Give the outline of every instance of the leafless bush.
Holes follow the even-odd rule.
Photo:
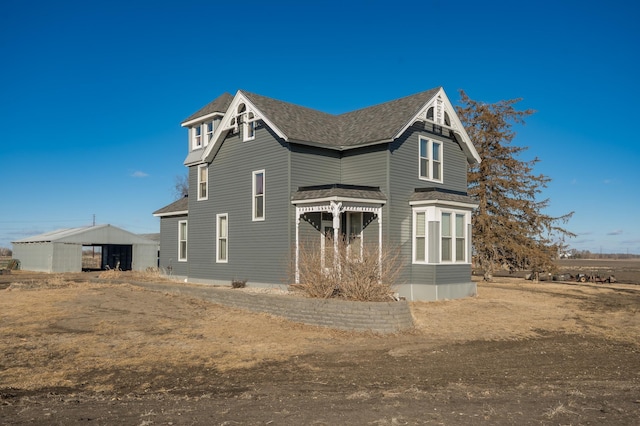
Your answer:
[[[245,288],[246,286],[247,280],[233,279],[231,285],[232,283],[232,288]]]
[[[397,282],[400,270],[400,262],[399,251],[383,245],[381,252],[377,244],[363,244],[361,251],[350,247],[345,240],[339,240],[336,255],[333,243],[329,238],[323,251],[320,243],[313,243],[307,242],[299,246],[298,271],[299,283],[290,285],[292,289],[300,291],[310,297],[321,298],[342,298],[355,301],[388,301],[393,299],[394,286]],[[295,282],[295,254],[292,258],[291,273],[291,282]]]

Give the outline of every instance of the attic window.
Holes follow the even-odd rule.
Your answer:
[[[444,115],[444,124],[448,126],[451,126],[450,118],[447,112],[445,110]]]
[[[434,107],[430,107],[427,111],[426,116],[427,119],[433,121],[434,119]]]
[[[246,119],[243,124],[243,140],[246,141],[251,140],[255,138],[255,119],[254,113],[250,112],[246,114]]]

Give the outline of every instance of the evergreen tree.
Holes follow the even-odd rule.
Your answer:
[[[461,106],[457,107],[458,114],[482,160],[480,164],[470,166],[468,176],[469,194],[477,199],[479,206],[474,212],[472,218],[474,255],[476,264],[484,273],[484,280],[491,280],[494,272],[501,268],[507,267],[511,270],[553,271],[554,263],[564,245],[561,241],[567,236],[575,235],[558,225],[568,221],[573,212],[555,218],[542,212],[549,206],[549,199],[537,200],[538,196],[550,180],[547,176],[534,174],[533,168],[539,161],[538,157],[528,161],[518,160],[518,156],[529,148],[510,145],[515,136],[512,124],[524,124],[524,119],[535,112],[531,110],[518,111],[513,106],[522,99],[506,100],[491,104],[474,101],[461,91]]]

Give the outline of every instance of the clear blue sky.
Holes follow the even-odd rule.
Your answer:
[[[541,158],[536,171],[553,179],[541,196],[551,198],[550,215],[576,212],[567,227],[579,236],[569,241],[571,247],[599,252],[640,253],[640,142],[637,125],[639,90],[640,10],[636,2],[602,1],[481,2],[473,1],[250,1],[28,1],[4,0],[0,6],[0,245],[8,248],[13,240],[60,228],[90,225],[93,219],[139,233],[159,232],[159,221],[151,212],[172,202],[175,177],[186,173],[187,133],[179,122],[225,91],[234,94],[238,88],[332,113],[340,113],[442,86],[456,105],[461,88],[473,99],[488,102],[523,97],[518,107],[537,111],[518,132],[514,144],[530,147],[521,159]]]

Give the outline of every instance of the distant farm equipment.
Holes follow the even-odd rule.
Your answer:
[[[525,276],[525,279],[536,281],[574,281],[582,283],[616,283],[617,281],[614,275],[602,275],[598,273],[585,273],[571,274],[561,273],[553,275],[550,273],[530,273]]]
[[[575,281],[583,283],[589,282],[598,283],[616,283],[616,276],[610,275],[606,277],[598,274],[584,274],[580,273],[575,276]]]
[[[2,259],[4,260],[0,260],[0,274],[10,274],[12,270],[16,270],[20,269],[20,261],[17,259]]]

